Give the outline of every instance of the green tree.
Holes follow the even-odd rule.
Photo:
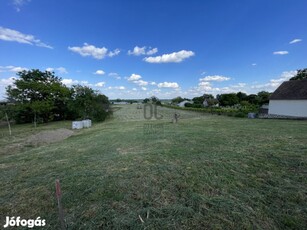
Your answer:
[[[69,98],[69,89],[64,85],[62,83],[60,78],[54,75],[54,73],[47,71],[43,72],[37,69],[27,71],[22,71],[16,74],[20,77],[14,80],[13,86],[8,86],[6,91],[9,101],[13,101],[17,107],[16,120],[22,122],[27,122],[32,120],[36,120],[37,117],[41,117],[45,123],[54,118],[55,114],[65,117],[63,109],[66,103]],[[62,108],[59,106],[62,105]]]
[[[247,96],[247,94],[242,92],[238,92],[237,95],[237,96],[239,100],[239,102],[246,100]]]
[[[89,87],[80,85],[74,85],[71,89],[71,99],[69,102],[70,119],[92,119],[95,121],[101,121],[105,120],[110,113],[109,108],[110,103],[108,99],[105,95],[100,94]]]
[[[171,104],[177,104],[185,100],[181,97],[179,96],[175,98],[173,98],[171,102],[173,103]]]
[[[145,102],[145,104],[151,101],[150,100],[149,98],[145,98],[143,101],[144,104]]]
[[[262,92],[258,92],[258,95],[257,93],[259,105],[261,105],[269,103],[269,99],[271,95],[272,94],[266,91],[260,91]]]
[[[239,99],[236,93],[230,93],[228,94],[224,94],[218,95],[218,99],[222,107],[223,106],[232,106],[239,103]]]
[[[307,79],[307,68],[303,69],[301,69],[297,70],[297,74],[289,80],[300,80]]]

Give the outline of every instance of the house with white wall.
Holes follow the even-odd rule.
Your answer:
[[[295,80],[283,82],[275,91],[270,98],[269,105],[269,109],[268,113],[270,117],[284,117],[303,118],[307,118],[307,79],[302,80]]]

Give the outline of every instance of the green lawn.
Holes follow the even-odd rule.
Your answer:
[[[189,111],[179,111],[181,118],[177,125],[170,122],[174,110],[166,108],[158,108],[158,115],[164,115],[162,120],[145,120],[141,109],[137,110],[135,105],[118,106],[114,117],[103,123],[95,124],[92,128],[76,131],[74,135],[60,142],[37,147],[25,146],[18,148],[11,147],[23,141],[28,135],[44,130],[70,126],[70,122],[51,123],[34,129],[29,125],[13,126],[13,137],[0,136],[0,159],[1,181],[0,200],[1,226],[5,223],[4,216],[20,216],[25,219],[34,219],[39,216],[47,221],[46,229],[58,229],[59,225],[55,189],[55,180],[60,179],[63,195],[62,202],[68,229],[304,229],[307,225],[307,121],[245,119],[203,114]],[[0,132],[5,134],[5,128],[1,127]]]

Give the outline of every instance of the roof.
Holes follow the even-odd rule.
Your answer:
[[[295,80],[283,82],[275,91],[275,92],[271,95],[270,100],[302,100],[306,99],[307,101],[307,79],[303,79],[305,80]]]

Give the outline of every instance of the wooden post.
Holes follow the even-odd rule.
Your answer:
[[[64,230],[66,229],[65,225],[64,218],[63,210],[61,204],[61,198],[62,194],[61,192],[60,183],[58,179],[56,181],[56,195],[58,204],[59,216],[60,221],[61,225],[61,229]]]
[[[11,128],[9,120],[7,113],[5,113],[7,122],[8,124],[9,131],[10,137],[12,133],[11,132]]]

